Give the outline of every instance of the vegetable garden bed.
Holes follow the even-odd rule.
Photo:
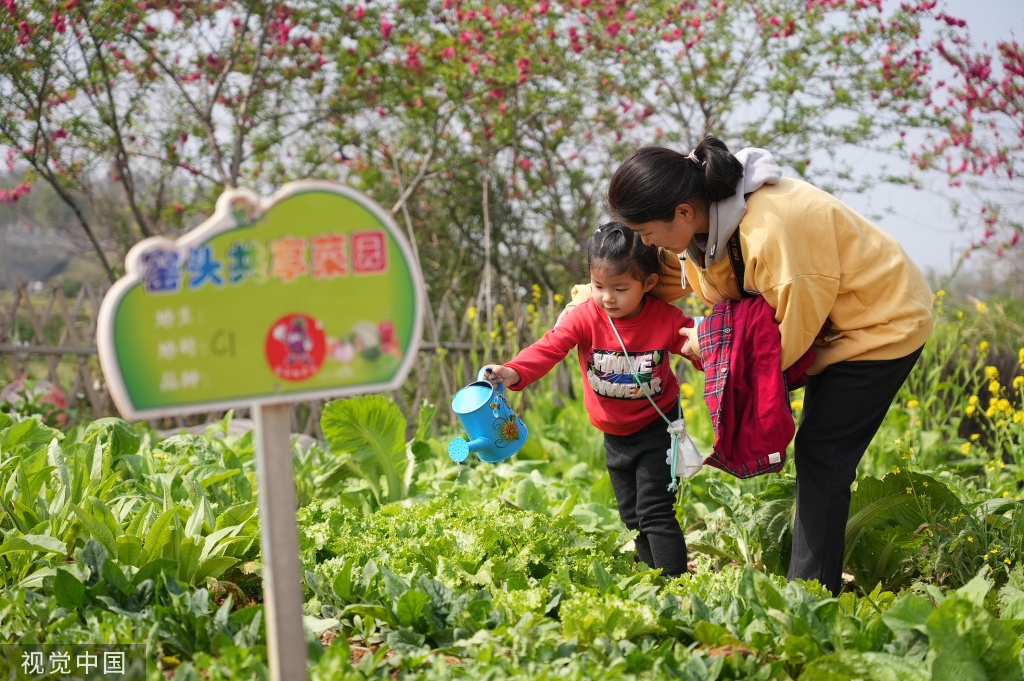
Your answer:
[[[310,675],[314,679],[944,679],[1021,679],[1024,626],[1024,526],[1019,363],[1013,377],[963,348],[971,325],[946,322],[896,403],[861,466],[847,533],[847,591],[832,599],[815,583],[785,581],[794,486],[791,464],[782,474],[742,481],[708,469],[682,486],[678,508],[691,550],[693,573],[671,581],[633,559],[630,534],[618,520],[598,435],[577,402],[564,405],[538,387],[522,416],[530,425],[530,440],[508,463],[454,465],[445,454],[450,433],[435,432],[435,410],[425,407],[412,427],[391,400],[378,395],[328,403],[322,419],[323,441],[296,440],[294,452]],[[232,432],[229,416],[200,434],[159,435],[148,427],[108,418],[59,431],[36,417],[0,413],[0,641],[25,645],[138,644],[145,652],[151,680],[267,678],[252,433]],[[700,379],[692,375],[683,392],[692,433],[707,440],[710,426],[693,401]],[[952,380],[950,366],[976,381]],[[971,400],[987,390],[995,401]]]

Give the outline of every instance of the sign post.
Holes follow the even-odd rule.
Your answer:
[[[260,405],[255,407],[256,448],[264,580],[272,587],[265,590],[264,607],[271,678],[307,680],[305,640],[302,618],[303,590],[298,558],[299,550],[295,511],[296,499],[290,441],[290,404]]]
[[[97,336],[100,360],[114,402],[125,419],[142,419],[251,406],[255,416],[257,468],[265,590],[264,605],[272,679],[302,681],[308,678],[302,612],[303,595],[290,438],[290,402],[398,389],[404,381],[417,354],[422,331],[423,281],[411,249],[389,214],[364,195],[338,184],[320,180],[290,183],[265,200],[244,189],[229,189],[219,198],[213,216],[176,240],[156,236],[138,243],[126,256],[126,275],[110,288],[99,309]]]

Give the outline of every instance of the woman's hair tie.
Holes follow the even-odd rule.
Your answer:
[[[686,157],[686,158],[700,165],[701,162],[700,162],[695,153],[695,149],[694,148]]]

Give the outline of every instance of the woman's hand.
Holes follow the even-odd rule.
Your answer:
[[[699,361],[701,360],[701,356],[698,338],[697,326],[691,327],[683,327],[679,329],[679,335],[686,337],[687,339],[682,348],[682,356]]]
[[[496,387],[502,384],[510,386],[514,385],[519,382],[521,378],[519,373],[515,370],[509,367],[502,365],[488,365],[484,367],[485,371],[484,379]]]

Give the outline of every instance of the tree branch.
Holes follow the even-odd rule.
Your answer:
[[[242,103],[241,109],[236,119],[236,131],[232,154],[232,160],[230,174],[232,184],[229,186],[236,186],[242,162],[245,136],[249,129],[245,121],[254,92],[256,88],[256,83],[263,66],[263,48],[269,34],[269,22],[265,13],[262,20],[262,31],[255,50],[255,62],[250,80],[250,86]],[[248,27],[248,20],[252,13],[247,14],[244,24]],[[232,55],[232,60],[236,57]]]
[[[118,172],[118,180],[123,186],[130,209],[144,237],[152,236],[151,227],[138,202],[135,183],[129,160],[129,156],[122,133],[117,106],[113,93],[113,79],[83,6],[79,6],[78,10],[84,24],[89,32],[97,63],[103,76],[103,90],[106,95],[109,112],[108,126],[112,133],[116,144],[115,161]],[[87,70],[89,62],[86,50],[81,41],[81,34],[75,30],[76,40],[81,51]],[[104,117],[101,108],[99,114],[102,121]]]

